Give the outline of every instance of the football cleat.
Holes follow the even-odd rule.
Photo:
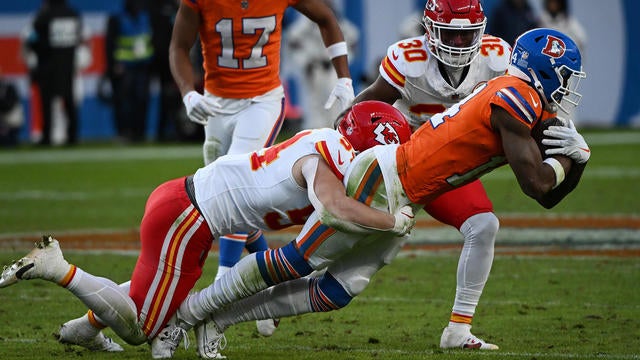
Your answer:
[[[209,321],[207,322],[203,322],[194,328],[195,332],[197,344],[197,352],[199,357],[205,359],[226,359],[226,357],[219,352],[227,346],[226,338],[223,333],[219,331],[219,330],[213,321]]]
[[[257,330],[259,334],[265,337],[269,337],[273,335],[275,331],[279,324],[280,320],[278,319],[268,319],[264,320],[257,320],[256,323]]]
[[[452,348],[467,349],[494,350],[500,349],[497,345],[488,343],[481,339],[473,335],[470,331],[472,325],[460,324],[455,326],[451,325],[445,327],[441,337],[440,347],[444,349]]]
[[[185,329],[177,325],[177,317],[174,315],[168,322],[162,331],[153,338],[151,345],[152,357],[155,359],[165,359],[172,358],[175,351],[184,337],[185,343],[185,349],[189,347],[188,337]]]
[[[91,328],[87,328],[83,318],[71,320],[62,325],[54,336],[61,344],[77,345],[93,351],[114,352],[119,352],[124,351],[121,345],[115,342],[109,337],[105,336],[102,332],[88,325]]]
[[[9,286],[14,284],[21,280],[36,279],[40,279],[58,282],[66,275],[70,268],[70,266],[63,256],[58,241],[50,236],[43,236],[43,239],[35,244],[36,247],[28,254],[19,260],[14,262],[10,265],[5,267],[0,278],[0,288]]]

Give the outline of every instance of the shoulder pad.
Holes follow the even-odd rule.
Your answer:
[[[426,49],[423,36],[419,36],[402,40],[395,43],[388,47],[387,54],[380,67],[380,73],[385,77],[391,73],[397,73],[398,77],[402,78],[403,83],[406,76],[413,77],[421,76],[425,70],[425,64],[429,56],[428,50]]]
[[[481,50],[481,55],[487,57],[487,64],[492,71],[503,73],[505,72],[509,63],[511,52],[511,46],[504,39],[494,36],[485,34],[482,39]]]

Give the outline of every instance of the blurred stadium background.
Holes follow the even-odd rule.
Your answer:
[[[582,91],[584,100],[576,117],[580,126],[601,127],[640,127],[640,69],[637,65],[637,60],[640,56],[640,37],[634,35],[640,34],[640,25],[634,18],[640,11],[640,2],[632,0],[574,0],[569,2],[572,14],[580,21],[587,30],[588,40],[584,56],[584,64],[589,79],[583,83]],[[364,84],[361,80],[375,72],[380,58],[385,54],[387,46],[400,38],[400,28],[410,15],[421,12],[424,6],[424,0],[333,0],[337,12],[352,22],[359,29],[360,37],[350,65],[357,92]],[[90,33],[92,58],[91,63],[80,75],[80,122],[81,140],[108,139],[114,135],[110,105],[98,100],[97,95],[98,82],[105,69],[104,52],[104,35],[108,14],[121,9],[122,0],[68,0],[70,4],[81,12],[84,22]],[[17,85],[26,111],[26,118],[30,118],[29,95],[29,84],[26,67],[20,55],[20,33],[29,25],[42,0],[0,1],[0,68],[6,77]],[[154,134],[158,115],[158,84],[153,84],[147,134]],[[290,86],[291,98],[294,103],[300,99],[299,86],[290,76],[286,54],[283,61],[283,76]],[[483,5],[490,21],[500,21],[490,17],[492,9],[501,0],[484,0]],[[20,136],[23,141],[29,139],[29,121],[23,125]],[[530,4],[539,12],[543,0],[529,0]],[[292,11],[289,21],[298,14]]]
[[[633,0],[572,0],[571,11],[587,30],[588,40],[583,62],[589,78],[582,83],[583,101],[577,115],[578,125],[586,131],[585,136],[594,149],[594,156],[581,186],[566,201],[551,212],[546,212],[521,194],[507,168],[492,173],[484,179],[503,224],[498,240],[550,243],[619,244],[640,244],[640,209],[637,183],[640,176],[637,159],[640,143],[640,67],[636,64],[640,54],[640,25],[633,17],[640,12],[640,2]],[[79,239],[86,238],[86,229],[117,229],[126,241],[135,243],[136,229],[145,199],[154,186],[167,179],[190,173],[202,163],[199,145],[171,145],[167,148],[123,148],[91,149],[93,142],[100,143],[114,138],[111,106],[97,97],[97,87],[105,68],[104,53],[104,34],[108,15],[122,8],[122,0],[67,0],[81,13],[91,39],[91,63],[77,78],[81,88],[80,117],[80,140],[89,144],[78,149],[24,149],[0,151],[0,183],[4,186],[0,193],[0,243],[6,247],[21,248],[23,239],[32,244],[33,236],[43,231],[76,232]],[[361,90],[366,77],[376,73],[379,60],[385,53],[387,46],[400,38],[400,29],[411,15],[422,12],[425,0],[333,0],[337,13],[347,18],[358,28],[360,35],[351,65],[356,91]],[[30,23],[42,0],[0,1],[0,68],[5,77],[18,86],[27,120],[30,117],[29,84],[27,69],[20,55],[20,34]],[[455,230],[441,227],[425,218],[418,240],[435,243],[457,241],[461,237]],[[147,134],[154,134],[158,115],[158,83],[153,83]],[[289,86],[294,103],[300,96],[296,79],[290,78],[290,64],[284,54],[283,75]],[[104,168],[94,169],[91,164],[97,161],[104,164],[108,157],[115,160],[105,167],[124,175],[107,184]],[[483,5],[490,21],[500,21],[489,16],[499,0],[484,0]],[[29,143],[30,123],[26,121],[20,132],[21,142]],[[530,4],[539,12],[543,0],[529,0]],[[130,210],[122,212],[118,204],[128,203]],[[112,197],[107,204],[99,202],[101,197]],[[54,208],[43,216],[41,208]],[[133,179],[139,186],[127,189]],[[141,160],[150,166],[141,168]]]

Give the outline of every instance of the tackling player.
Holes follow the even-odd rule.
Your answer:
[[[578,104],[581,96],[577,91],[579,80],[584,77],[579,50],[574,42],[564,34],[550,29],[534,29],[521,35],[516,42],[510,58],[507,74],[489,81],[444,112],[433,116],[413,134],[408,142],[400,145],[377,146],[358,154],[349,168],[345,182],[348,194],[369,205],[381,209],[397,209],[409,205],[416,209],[428,204],[446,192],[472,182],[485,173],[509,163],[523,192],[546,208],[552,208],[577,186],[590,155],[589,147],[569,119],[566,126],[549,126],[541,143],[550,146],[543,160],[538,144],[531,135],[531,128],[558,110],[566,116]],[[245,257],[215,284],[189,296],[177,311],[177,318],[169,325],[179,329],[188,329],[206,320],[219,333],[210,340],[216,354],[224,338],[223,331],[229,326],[244,321],[335,310],[344,307],[365,288],[374,274],[391,261],[402,245],[402,239],[389,234],[356,235],[340,233],[316,220],[322,217],[314,213],[306,223],[297,239],[290,244],[296,251],[276,258],[269,252],[261,252]],[[346,114],[338,125],[343,134],[357,133]],[[293,273],[278,264],[298,264]],[[318,277],[304,276],[312,271],[326,270]],[[305,262],[308,268],[302,273],[296,270],[304,269]],[[354,149],[360,150],[353,141]]]
[[[288,140],[257,152],[224,156],[197,171],[194,175],[171,180],[157,187],[148,198],[140,228],[141,252],[134,270],[128,292],[109,279],[93,276],[63,259],[57,240],[46,236],[31,253],[5,269],[0,279],[0,287],[6,287],[22,279],[38,278],[55,282],[77,296],[91,311],[88,316],[93,323],[109,326],[128,343],[136,345],[152,340],[152,355],[156,358],[170,358],[176,348],[166,339],[177,341],[183,336],[165,325],[201,275],[202,267],[214,240],[221,235],[246,229],[262,229],[277,230],[296,224],[302,224],[315,209],[325,225],[351,232],[370,232],[376,230],[401,235],[406,234],[415,221],[409,207],[389,213],[372,208],[347,196],[342,180],[355,154],[352,145],[336,130],[324,129],[301,131]],[[410,127],[400,112],[385,103],[369,102],[351,110],[357,121],[381,129],[380,134],[370,133],[370,144],[400,143],[410,136]],[[70,339],[90,341],[100,334],[96,328],[81,326],[77,322],[66,326],[75,326],[68,335]],[[276,269],[284,276],[292,276],[307,269],[306,262],[293,262]],[[293,245],[268,251],[275,259],[292,258]],[[206,342],[198,341],[198,353],[202,358],[216,357],[208,353]]]
[[[415,131],[435,114],[442,112],[469,94],[480,84],[505,73],[509,60],[511,46],[500,38],[483,34],[487,21],[479,0],[427,0],[422,21],[427,34],[402,40],[390,46],[379,68],[379,75],[375,82],[356,97],[355,102],[374,99],[393,104],[404,113]],[[497,346],[476,337],[470,332],[473,316],[490,272],[494,255],[494,246],[499,224],[498,219],[493,212],[493,207],[480,180],[454,189],[429,202],[424,208],[432,217],[459,230],[465,240],[458,264],[456,294],[448,326],[443,331],[440,343],[441,348],[475,348],[497,350]]]
[[[270,1],[248,0],[182,0],[176,18],[169,50],[169,57],[172,74],[181,92],[189,119],[205,126],[205,136],[203,150],[205,166],[224,154],[239,154],[257,150],[273,144],[284,120],[284,93],[279,74],[283,16],[286,9],[291,6],[317,24],[338,77],[338,81],[328,101],[329,107],[337,100],[341,111],[349,106],[354,97],[347,59],[347,46],[334,13],[322,0],[274,0]],[[251,252],[267,249],[267,243],[260,230],[249,230],[250,234],[244,233],[224,235],[219,240],[219,264],[216,279],[240,259],[244,247]],[[198,36],[202,45],[203,65],[205,72],[203,95],[194,90],[195,83],[189,53]],[[260,334],[269,335],[275,330],[274,322],[257,323]]]

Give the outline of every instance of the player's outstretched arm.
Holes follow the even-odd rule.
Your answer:
[[[415,222],[411,208],[405,207],[400,209],[394,214],[372,208],[346,195],[346,191],[344,185],[335,175],[326,163],[317,156],[308,156],[300,160],[302,164],[296,164],[301,168],[297,171],[294,165],[294,172],[299,171],[306,181],[309,198],[319,216],[322,223],[339,231],[361,233],[368,233],[372,231],[388,231],[399,235],[403,235],[409,232]]]

